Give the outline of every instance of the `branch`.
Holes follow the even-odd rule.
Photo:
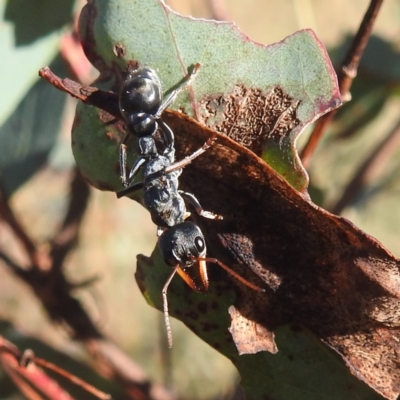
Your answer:
[[[358,31],[347,54],[344,59],[342,66],[338,74],[338,82],[341,95],[344,101],[350,100],[350,89],[353,81],[356,76],[360,60],[371,34],[374,23],[383,2],[383,0],[371,0],[368,10],[365,14]],[[303,165],[307,168],[311,158],[322,137],[338,110],[334,110],[323,116],[317,121],[314,129],[309,139],[301,153],[301,158]]]
[[[70,79],[66,78],[62,79],[55,75],[48,67],[44,67],[39,72],[39,76],[44,79],[56,88],[66,93],[86,104],[95,106],[107,112],[116,118],[122,119],[117,100],[118,96],[115,92],[106,92],[92,86],[84,87],[78,83]]]
[[[80,340],[86,344],[93,358],[98,361],[97,366],[99,370],[118,382],[122,384],[126,391],[134,393],[144,400],[174,400],[175,398],[169,391],[160,385],[151,382],[141,367],[130,359],[124,352],[102,335],[85,311],[80,302],[71,296],[70,291],[72,286],[65,278],[61,271],[57,274],[53,274],[49,271],[43,271],[36,269],[25,270],[6,255],[0,251],[0,258],[12,272],[30,286],[43,305],[52,320],[59,323],[63,322],[67,324],[71,330],[70,335],[76,340]]]
[[[0,336],[0,360],[3,365],[10,376],[20,388],[22,392],[25,387],[22,383],[26,378],[39,394],[44,389],[49,399],[70,398],[68,394],[63,391],[59,387],[54,380],[49,377],[42,371],[35,368],[32,371],[32,365],[34,364],[53,372],[63,377],[99,399],[103,400],[112,399],[109,395],[97,389],[83,380],[50,362],[35,356],[31,350],[27,350],[21,353],[17,347]]]
[[[393,129],[382,141],[379,145],[367,158],[347,186],[341,198],[331,208],[332,213],[339,215],[347,205],[351,204],[354,199],[378,174],[384,165],[386,165],[388,159],[393,152],[397,150],[400,143],[400,119]]]
[[[70,196],[69,207],[62,225],[52,241],[52,246],[50,253],[53,262],[52,269],[53,271],[57,271],[61,268],[66,256],[78,241],[78,235],[84,214],[86,210],[90,193],[89,185],[87,183],[83,178],[77,168],[75,168],[73,178],[70,187]]]
[[[0,184],[0,217],[11,229],[14,233],[19,242],[22,244],[25,250],[32,265],[32,268],[48,269],[50,264],[50,260],[48,256],[37,248],[36,245],[26,232],[15,215],[9,204],[8,197],[5,193]]]

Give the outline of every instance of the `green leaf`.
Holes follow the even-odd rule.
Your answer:
[[[0,171],[5,192],[10,195],[37,172],[46,162],[49,154],[56,142],[62,119],[62,112],[67,98],[65,94],[55,90],[44,81],[37,79],[37,81],[29,91],[12,114],[0,128]],[[52,68],[60,74],[65,74],[66,70],[63,62],[59,56],[52,64]]]
[[[64,0],[60,2],[55,2],[52,0],[8,0],[5,10],[4,19],[14,24],[14,32],[16,45],[19,46],[30,44],[41,38],[61,29],[68,23],[72,22],[73,11],[75,0]]]
[[[50,0],[45,2],[41,1],[18,0],[0,1],[0,12],[3,17],[0,27],[0,51],[3,60],[8,60],[0,63],[0,76],[2,80],[1,84],[0,101],[2,105],[0,109],[0,126],[6,120],[25,96],[27,92],[37,80],[37,72],[43,65],[47,65],[56,57],[60,47],[60,37],[61,21],[57,16],[59,12],[63,13],[67,10],[63,6],[72,3],[69,1],[54,2]],[[38,12],[43,5],[49,6],[49,2],[55,5],[39,15]],[[71,19],[71,12],[63,15],[63,24]],[[49,30],[49,23],[45,23],[44,19],[56,22]]]
[[[100,88],[117,92],[121,84],[120,76],[128,62],[156,69],[160,77],[164,90],[169,91],[187,74],[188,69],[199,62],[201,67],[190,89],[179,96],[171,108],[182,109],[189,115],[210,127],[226,133],[257,153],[263,152],[263,158],[293,186],[300,191],[305,191],[308,183],[308,176],[302,167],[295,149],[295,141],[305,126],[326,112],[341,104],[335,75],[324,47],[310,30],[300,31],[276,44],[263,46],[251,41],[231,23],[186,18],[174,13],[159,0],[122,2],[113,0],[106,2],[92,2],[84,8],[80,21],[80,31],[84,48],[89,59],[100,71],[98,82]],[[98,188],[118,189],[120,185],[114,166],[118,156],[116,149],[120,136],[111,134],[108,126],[97,132],[91,132],[89,139],[87,129],[90,124],[98,126],[98,111],[80,107],[77,111],[77,123],[73,131],[73,150],[77,163],[86,177]],[[237,101],[233,120],[228,113],[232,97]],[[94,165],[93,159],[102,160],[102,165]],[[85,124],[81,126],[80,121],[85,119]],[[259,115],[254,120],[250,115]],[[97,154],[92,157],[90,151]]]

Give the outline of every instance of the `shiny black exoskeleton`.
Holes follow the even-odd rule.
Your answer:
[[[206,245],[204,236],[199,227],[193,222],[184,220],[191,214],[187,211],[185,202],[189,203],[196,211],[201,216],[212,219],[222,219],[222,217],[204,210],[197,199],[193,194],[179,190],[179,177],[182,173],[182,169],[203,153],[213,144],[215,137],[210,138],[202,147],[192,154],[177,162],[175,160],[174,136],[172,131],[160,118],[161,114],[173,101],[183,86],[179,87],[162,103],[160,83],[155,71],[145,68],[131,73],[121,90],[120,97],[120,108],[126,124],[127,134],[120,148],[120,160],[121,178],[125,188],[117,193],[118,198],[143,188],[143,204],[150,213],[153,221],[158,227],[158,245],[164,259],[173,269],[162,290],[164,314],[169,346],[172,347],[172,336],[169,318],[167,295],[167,289],[174,275],[178,273],[191,288],[197,291],[208,288],[207,262],[216,263],[245,284],[256,290],[261,290],[247,281],[217,259],[206,257]],[[139,157],[131,169],[128,176],[126,170],[126,144],[130,134],[138,138]],[[198,265],[202,288],[197,287],[195,283],[185,270],[196,264]],[[153,135],[160,127],[164,137],[164,150],[159,153]],[[135,177],[142,168],[143,172],[143,182],[134,183]],[[189,83],[198,68],[197,64],[193,73],[186,78],[185,85]]]
[[[143,169],[143,182],[132,184],[125,189],[117,193],[117,197],[122,197],[139,189],[143,188],[143,204],[150,213],[153,221],[158,227],[158,236],[166,229],[181,223],[190,215],[187,211],[185,201],[192,205],[198,214],[204,217],[212,219],[222,219],[222,217],[204,210],[197,199],[193,194],[180,190],[178,180],[183,168],[189,164],[196,158],[203,153],[211,146],[214,140],[213,138],[209,139],[201,148],[189,156],[178,162],[175,162],[175,148],[168,149],[162,154],[158,153],[154,139],[150,136],[141,138],[139,143],[141,155],[134,165],[129,176],[132,183],[141,168]]]
[[[208,289],[209,284],[207,268],[207,262],[217,264],[240,282],[254,290],[262,292],[265,291],[245,279],[219,260],[215,258],[206,257],[207,252],[205,238],[199,227],[194,223],[190,221],[184,221],[164,231],[158,241],[158,246],[166,263],[172,267],[173,269],[162,290],[163,306],[164,316],[167,333],[169,347],[172,347],[172,333],[169,319],[169,315],[167,293],[168,287],[176,273],[195,291],[203,291]],[[198,268],[202,287],[198,287],[186,270],[194,265],[198,265]]]
[[[146,154],[139,158],[132,169],[132,180],[143,165],[143,182],[136,183],[117,193],[119,198],[139,189],[144,189],[143,202],[150,213],[153,221],[158,227],[158,246],[165,262],[173,268],[162,290],[164,316],[167,332],[169,347],[172,347],[172,333],[169,318],[167,291],[170,283],[176,273],[195,291],[208,290],[207,262],[215,263],[244,284],[259,292],[263,290],[247,281],[216,258],[206,258],[206,244],[204,236],[198,225],[193,222],[184,220],[189,214],[186,209],[185,200],[193,206],[199,215],[213,219],[222,219],[222,217],[203,210],[198,201],[194,195],[178,189],[178,179],[182,169],[212,145],[214,138],[210,138],[202,147],[189,156],[178,162],[174,162],[174,148],[162,155],[158,154],[153,137],[146,137],[141,140],[143,145],[142,152]],[[198,287],[185,269],[198,265],[202,288]]]
[[[198,226],[194,223],[190,221],[185,221],[163,232],[163,234],[159,237],[158,244],[160,250],[166,263],[171,266],[175,266],[178,264],[184,268],[192,266],[198,258],[206,258],[206,245],[204,235]]]
[[[168,97],[163,100],[161,84],[158,76],[155,71],[149,68],[144,68],[133,71],[129,73],[121,88],[119,98],[119,107],[126,124],[126,135],[120,147],[120,161],[121,179],[125,187],[129,187],[129,182],[132,172],[127,176],[126,160],[127,142],[130,136],[134,136],[141,140],[141,138],[152,136],[160,129],[163,139],[166,153],[170,151],[174,148],[174,136],[172,131],[168,125],[162,121],[161,116],[164,110],[170,106],[176,98],[179,93],[192,81],[199,67],[197,63],[191,74],[187,75],[183,83],[170,93]],[[139,147],[142,147],[139,142]]]

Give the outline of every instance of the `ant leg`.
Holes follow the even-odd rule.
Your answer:
[[[162,169],[147,176],[148,179],[155,179],[162,176],[183,168],[190,164],[193,160],[205,152],[208,148],[212,146],[217,138],[215,134],[207,140],[202,147],[190,155],[186,157],[182,160],[174,163],[169,166]]]
[[[211,219],[221,220],[224,218],[223,217],[217,214],[211,213],[213,212],[206,211],[203,209],[198,200],[193,194],[180,190],[178,190],[178,193],[194,207],[198,215],[202,216],[203,217]]]
[[[135,163],[132,168],[129,174],[128,178],[130,182],[128,182],[130,183],[124,186],[128,187],[131,186],[136,176],[143,164],[144,164],[147,162],[147,158],[145,157],[140,157]]]
[[[185,167],[191,163],[191,162],[202,154],[209,148],[212,146],[217,138],[216,135],[211,137],[206,141],[202,147],[190,155],[179,161],[174,163],[163,170],[163,173],[166,174],[170,173],[174,171]]]
[[[159,119],[161,115],[164,111],[166,109],[174,102],[178,94],[188,86],[194,79],[200,67],[200,63],[196,63],[191,73],[188,73],[184,78],[183,83],[179,84],[177,88],[170,93],[161,105],[156,115],[155,116],[156,119]]]
[[[143,189],[144,185],[144,183],[143,182],[140,182],[133,184],[128,187],[117,192],[116,191],[117,198],[120,198],[129,195],[129,194],[141,189]]]
[[[140,183],[133,184],[133,182],[142,165],[146,163],[147,159],[146,157],[140,157],[135,163],[130,171],[128,179],[130,180],[129,185],[127,182],[126,175],[126,171],[124,171],[125,173],[125,182],[123,182],[125,189],[121,190],[117,192],[117,198],[120,198],[135,191],[142,189],[144,187],[144,183],[142,182],[138,182]],[[126,158],[126,154],[125,152],[125,156]]]
[[[248,281],[230,268],[223,263],[219,260],[215,258],[211,258],[207,257],[205,258],[195,258],[195,260],[209,262],[213,263],[218,265],[225,270],[239,281],[245,285],[256,291],[261,292],[265,292],[265,289],[261,288],[258,286]]]
[[[121,144],[120,143],[119,153],[120,173],[120,177],[122,182],[125,187],[127,186],[127,171],[126,173],[127,165],[127,143],[130,137],[130,133],[127,133],[124,138]]]
[[[120,159],[121,177],[123,185],[127,188],[131,187],[134,179],[143,164],[147,161],[145,157],[141,157],[136,161],[131,170],[128,177],[127,178],[126,167],[126,147],[123,143],[120,148]],[[128,180],[129,178],[130,182],[128,184]]]
[[[172,280],[174,276],[180,267],[178,263],[174,268],[172,272],[168,278],[162,290],[163,308],[164,317],[167,334],[169,348],[172,348],[172,342],[173,344],[172,336],[172,332],[170,323],[168,306],[167,291],[168,287]]]
[[[127,185],[127,174],[126,170],[127,162],[127,158],[126,151],[127,147],[123,142],[120,146],[119,154],[120,172],[120,176],[122,183],[126,188]]]
[[[173,148],[174,148],[174,135],[170,127],[164,122],[160,119],[159,118],[158,123],[163,133],[164,139],[167,146],[167,149],[170,150]]]

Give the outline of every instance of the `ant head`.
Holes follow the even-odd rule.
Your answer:
[[[161,85],[157,75],[152,69],[144,68],[129,74],[128,79],[123,84],[120,92],[119,101],[120,110],[124,118],[126,119],[133,113],[143,113],[155,115],[160,107],[162,99]]]
[[[206,247],[204,235],[196,224],[190,221],[185,221],[168,229],[159,237],[158,244],[164,259],[166,263],[172,266],[176,266],[178,263],[182,268],[192,266],[196,258],[204,258],[206,255]]]
[[[145,113],[139,112],[141,113],[133,113],[126,117],[126,125],[128,132],[132,133],[140,137],[149,136],[155,133],[158,128],[158,124],[153,115]]]

